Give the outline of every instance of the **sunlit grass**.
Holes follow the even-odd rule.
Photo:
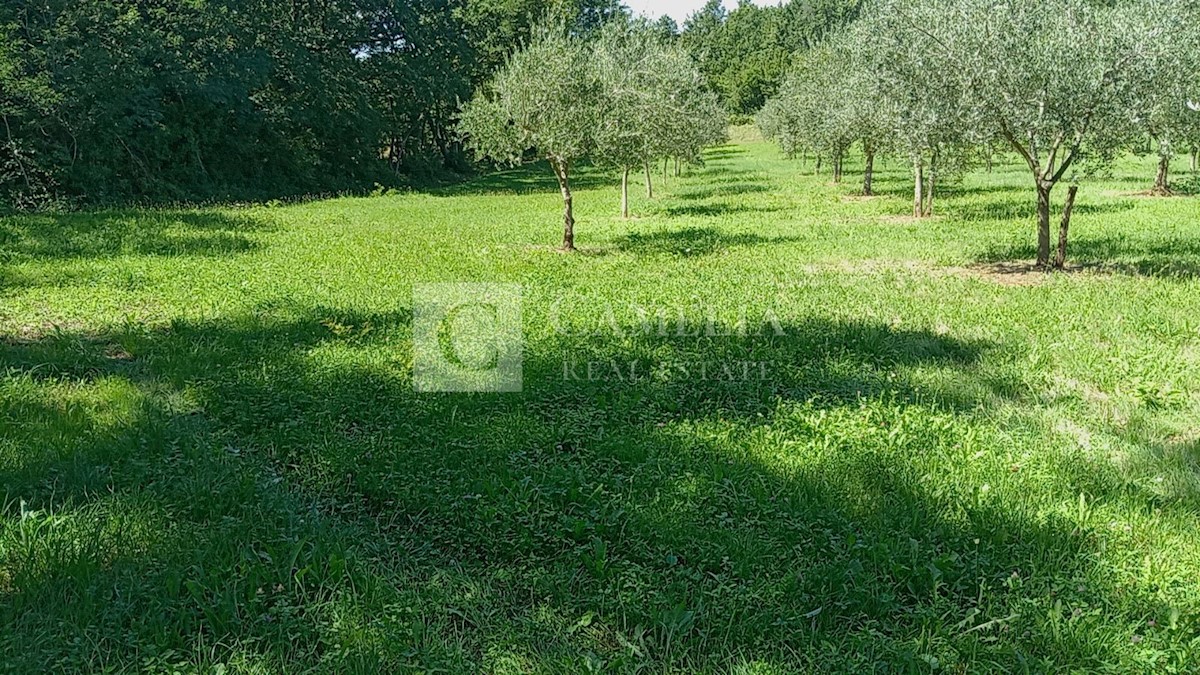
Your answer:
[[[911,220],[903,162],[883,166],[876,199],[857,199],[852,181],[837,187],[739,129],[732,145],[712,151],[706,166],[658,185],[658,200],[636,199],[634,220],[621,220],[615,178],[595,169],[581,176],[577,201],[579,256],[557,254],[559,201],[548,169],[533,166],[437,193],[181,212],[111,212],[0,218],[0,652],[5,669],[307,671],[683,672],[904,671],[1188,671],[1200,646],[1200,394],[1200,209],[1195,198],[1144,198],[1152,162],[1133,158],[1081,192],[1070,273],[1045,276],[1021,267],[1033,256],[1032,189],[1015,163],[971,175],[946,190],[931,221]],[[412,391],[412,286],[418,282],[517,282],[525,288],[524,393],[418,395]],[[564,376],[564,362],[629,363],[765,363],[765,376],[742,381]],[[731,327],[747,316],[750,336],[690,337],[639,333],[636,307]],[[555,329],[563,316],[588,336]]]

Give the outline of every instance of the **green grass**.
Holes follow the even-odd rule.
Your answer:
[[[1016,164],[969,176],[942,196],[937,219],[912,221],[902,162],[883,168],[878,199],[853,199],[854,181],[837,187],[746,134],[710,154],[707,166],[659,186],[659,199],[636,201],[637,220],[620,221],[615,180],[595,171],[579,178],[579,255],[556,254],[559,202],[547,170],[512,171],[443,192],[253,208],[0,217],[0,666],[9,671],[403,672],[1195,672],[1200,660],[1200,212],[1196,198],[1144,199],[1151,162],[1132,158],[1079,195],[1072,273],[1039,276],[1005,263],[1033,258],[1032,188]],[[512,282],[524,285],[525,393],[416,395],[412,387],[412,286],[418,282]],[[564,362],[629,363],[762,363],[763,378],[564,378]],[[665,337],[606,329],[637,326],[636,306],[771,329],[744,337]],[[587,338],[553,329],[556,301],[560,315]]]

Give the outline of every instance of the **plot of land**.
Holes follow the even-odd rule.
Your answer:
[[[635,220],[620,220],[615,177],[595,170],[582,175],[576,198],[580,255],[556,254],[560,203],[551,173],[542,167],[491,176],[447,191],[269,207],[0,217],[0,664],[17,673],[56,669],[173,671],[225,667],[234,672],[362,671],[617,672],[970,671],[1191,671],[1200,661],[1200,207],[1195,198],[1136,198],[1153,176],[1152,160],[1126,160],[1110,180],[1081,190],[1070,273],[1033,274],[1033,194],[1027,171],[1012,163],[946,188],[930,221],[907,220],[911,188],[902,162],[880,169],[880,199],[854,199],[856,174],[839,187],[751,136],[709,152],[707,166],[658,186],[657,200],[634,200]],[[415,394],[412,385],[412,286],[432,282],[520,283],[525,300],[523,394]],[[668,315],[701,330],[642,331],[639,310]]]

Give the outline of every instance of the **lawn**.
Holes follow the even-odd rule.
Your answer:
[[[856,173],[839,187],[742,130],[731,145],[709,151],[707,165],[666,181],[623,222],[615,176],[592,169],[578,180],[578,255],[558,254],[561,203],[548,168],[511,171],[445,190],[288,205],[0,217],[0,667],[9,671],[286,672],[1194,672],[1200,664],[1200,202],[1194,197],[1146,198],[1154,160],[1130,158],[1079,194],[1070,273],[1032,274],[1034,194],[1029,176],[1012,161],[948,187],[930,220],[913,221],[904,162],[883,166],[877,199],[855,197]],[[521,284],[525,333],[523,393],[415,393],[413,385],[413,286],[443,281]],[[684,331],[640,331],[641,310],[683,318]],[[728,363],[755,367],[728,377]]]

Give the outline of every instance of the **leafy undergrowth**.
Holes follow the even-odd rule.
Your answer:
[[[855,185],[834,186],[747,135],[709,154],[707,166],[659,186],[659,199],[636,202],[637,220],[620,221],[612,178],[593,170],[579,184],[579,256],[555,254],[557,199],[548,170],[514,171],[441,192],[244,209],[31,216],[0,219],[0,505],[0,665],[11,671],[439,672],[1194,671],[1200,651],[1200,395],[1200,223],[1194,198],[1139,199],[1153,166],[1132,159],[1105,183],[1084,187],[1076,215],[1075,272],[1015,285],[975,269],[1030,259],[1032,194],[1015,163],[952,186],[929,221],[908,220],[902,162],[880,170],[878,199],[851,199]],[[412,288],[417,282],[516,282],[524,288],[524,389],[514,394],[417,394],[412,390]],[[644,330],[645,313],[666,315],[669,328]]]

